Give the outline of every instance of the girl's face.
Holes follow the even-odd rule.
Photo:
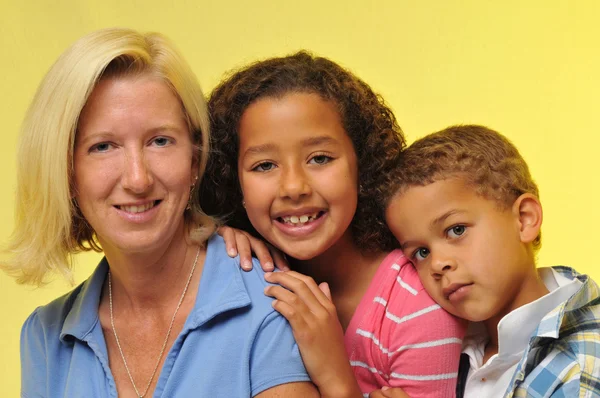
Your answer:
[[[256,229],[265,239],[288,255],[300,260],[309,260],[324,253],[343,237],[345,242],[351,240],[349,227],[357,206],[358,175],[356,154],[351,140],[344,129],[338,111],[333,103],[322,99],[319,95],[306,93],[290,93],[278,98],[269,97],[258,100],[247,108],[241,118],[239,127],[240,143],[238,163],[239,180],[244,197],[246,210],[250,221]]]

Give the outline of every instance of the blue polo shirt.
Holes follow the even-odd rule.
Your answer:
[[[216,235],[209,239],[205,263],[195,305],[167,356],[157,382],[153,397],[250,397],[279,384],[309,380],[288,322],[271,307],[272,299],[264,295],[263,290],[266,285],[263,272],[255,261],[252,272],[241,271],[238,258],[228,258],[222,238]],[[98,315],[99,300],[108,268],[107,260],[103,259],[90,278],[65,296],[35,310],[25,322],[21,335],[22,397],[117,397],[114,379],[110,371],[106,345]]]

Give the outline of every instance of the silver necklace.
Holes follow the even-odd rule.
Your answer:
[[[170,325],[168,330],[159,355],[156,362],[153,372],[142,394],[140,393],[134,381],[125,357],[114,325],[113,310],[112,288],[111,273],[109,269],[108,273],[109,297],[110,318],[112,330],[122,359],[130,380],[136,393],[139,398],[144,398],[155,375],[161,359],[163,355],[170,335],[172,330],[176,315],[182,303],[190,283],[195,270],[200,251],[200,248],[198,248],[194,262],[184,289],[181,296],[171,320]]]

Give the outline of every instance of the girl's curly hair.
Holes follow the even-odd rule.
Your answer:
[[[314,93],[335,104],[340,114],[343,125],[354,146],[358,159],[359,189],[357,210],[350,226],[355,244],[365,251],[389,251],[399,246],[387,227],[378,199],[385,191],[385,176],[391,173],[398,162],[402,151],[406,145],[404,136],[391,110],[380,96],[374,93],[368,85],[349,71],[328,59],[315,56],[305,51],[301,51],[292,55],[268,59],[254,63],[231,74],[213,90],[208,103],[212,126],[211,149],[208,166],[199,191],[201,205],[207,214],[217,217],[229,225],[258,235],[248,219],[242,204],[243,198],[239,184],[237,168],[239,146],[238,127],[244,111],[253,103],[261,98],[270,97],[280,98],[289,93]]]

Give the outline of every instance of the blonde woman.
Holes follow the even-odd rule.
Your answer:
[[[213,235],[214,221],[203,213],[193,194],[201,179],[209,149],[208,120],[202,92],[190,68],[164,37],[125,29],[106,29],[84,36],[63,53],[44,78],[27,113],[20,136],[15,230],[10,244],[11,260],[2,267],[22,283],[40,285],[50,271],[71,278],[70,255],[82,250],[103,251],[105,256],[89,279],[68,294],[34,311],[24,324],[21,341],[22,397],[227,397],[318,396],[305,371],[290,328],[285,319],[272,309],[270,300],[263,293],[265,282],[259,266],[251,273],[242,272],[236,259],[228,259],[221,237]]]

